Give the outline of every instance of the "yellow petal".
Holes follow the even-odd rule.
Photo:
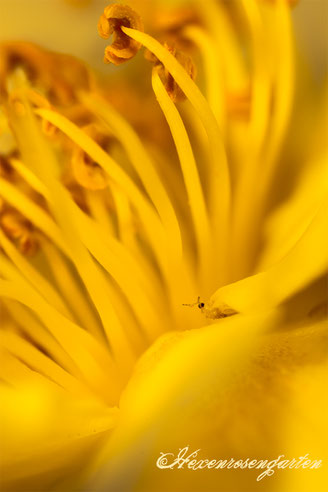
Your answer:
[[[156,460],[161,451],[171,452],[172,448],[177,448],[193,442],[197,446],[197,438],[206,439],[207,425],[212,426],[212,417],[206,407],[213,404],[216,409],[225,401],[225,395],[233,378],[238,377],[243,378],[242,373],[243,366],[258,343],[257,334],[275,324],[276,315],[267,315],[260,317],[251,317],[235,316],[198,330],[168,334],[162,337],[142,358],[122,398],[120,406],[122,414],[119,427],[97,464],[96,468],[107,459],[109,464],[103,468],[103,475],[98,476],[96,486],[103,490],[127,490],[146,472],[148,479],[160,487],[163,479],[156,471]],[[170,490],[172,484],[165,483],[162,490]],[[224,414],[229,410],[224,404],[220,412]],[[123,469],[126,465],[129,471],[124,475]],[[177,483],[178,477],[173,479],[173,484]]]
[[[42,491],[51,489],[58,480],[76,476],[80,471],[83,464],[100,444],[104,435],[114,427],[117,417],[117,409],[111,409],[90,398],[79,399],[70,395],[54,384],[44,379],[37,379],[33,377],[33,372],[21,363],[19,368],[11,356],[1,357],[2,363],[6,363],[7,369],[20,374],[20,378],[14,387],[2,385],[0,389],[1,443],[1,465],[7,472],[1,476],[1,486],[5,491],[24,490]]]
[[[327,221],[326,202],[321,206],[314,218],[302,236],[289,253],[269,269],[265,271],[219,289],[212,297],[210,303],[214,307],[220,308],[220,306],[227,305],[236,311],[245,313],[269,309],[280,304],[302,289],[325,273],[328,267],[327,240]]]
[[[290,448],[285,428],[294,416],[294,405],[304,390],[296,381],[301,381],[304,368],[315,369],[320,376],[319,388],[324,389],[324,369],[328,353],[327,337],[324,323],[306,326],[281,326],[277,312],[260,316],[237,316],[223,320],[213,326],[178,334],[172,334],[162,338],[142,359],[122,398],[120,421],[101,457],[102,469],[89,484],[90,489],[111,491],[120,490],[151,490],[155,483],[157,491],[178,490],[193,491],[206,490],[227,491],[253,490],[258,486],[256,479],[264,470],[204,470],[196,472],[187,468],[163,470],[156,467],[157,459],[164,453],[174,453],[167,456],[169,465],[182,448],[188,447],[190,453],[199,449],[198,459],[274,459],[287,452],[289,460],[305,453],[296,447]],[[278,483],[285,484],[304,470],[275,470]],[[321,459],[320,447],[321,435],[317,431],[313,439],[318,445],[306,450],[312,459]],[[305,445],[309,432],[297,427],[299,442]],[[318,391],[311,403],[314,407],[320,404],[320,396]],[[313,480],[317,470],[308,470]],[[284,328],[279,333],[271,333],[273,329]],[[315,393],[308,388],[307,398]],[[270,485],[266,476],[263,487]]]
[[[328,192],[328,182],[327,155],[323,155],[318,158],[308,163],[305,170],[299,180],[298,185],[285,203],[276,209],[272,216],[267,220],[265,234],[266,244],[258,268],[262,270],[278,261],[286,255],[295,245],[304,233],[311,222],[319,205],[324,199]]]

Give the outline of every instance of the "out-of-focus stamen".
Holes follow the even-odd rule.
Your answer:
[[[100,166],[94,161],[79,147],[75,145],[73,152],[71,161],[74,177],[79,184],[89,190],[102,190],[108,187],[108,178]],[[103,147],[110,138],[106,135],[101,133],[95,125],[91,124],[81,129],[88,135],[96,142]]]
[[[33,233],[33,225],[22,216],[16,211],[12,210],[3,213],[0,218],[0,224],[7,236],[17,243],[19,250],[24,254],[28,255],[32,255],[36,252],[38,247],[38,243]]]

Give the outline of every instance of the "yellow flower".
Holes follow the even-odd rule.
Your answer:
[[[110,76],[98,76],[73,56],[50,52],[28,42],[5,42],[0,47],[0,247],[2,326],[0,333],[1,462],[3,491],[212,491],[275,490],[281,492],[324,491],[327,480],[327,399],[328,353],[326,325],[327,279],[327,91],[312,81],[307,68],[296,52],[290,8],[295,2],[258,0],[152,3],[140,1],[127,6],[110,5],[98,13],[100,36],[114,39],[105,49],[105,62],[119,65],[130,59],[131,69],[108,67]],[[253,468],[237,467],[194,470],[186,465],[167,469],[180,450],[204,460],[248,460],[303,459],[302,467]],[[304,469],[307,458],[323,462],[319,468]]]

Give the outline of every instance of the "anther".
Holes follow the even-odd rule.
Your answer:
[[[154,64],[154,68],[158,73],[169,95],[173,102],[181,102],[185,100],[186,96],[167,69],[163,65],[153,54],[146,50],[145,55],[146,59]],[[164,42],[164,47],[173,55],[182,66],[188,74],[193,81],[196,77],[196,68],[190,56],[176,49],[173,45]]]
[[[77,101],[76,92],[76,88],[83,89],[89,89],[93,83],[92,77],[88,69],[78,60],[70,55],[58,54],[46,51],[31,43],[21,42],[0,43],[0,98],[6,98],[8,95],[8,79],[18,68],[22,70],[26,77],[29,83],[36,87],[40,88],[45,95],[52,103],[66,106]]]
[[[71,161],[73,174],[77,182],[84,188],[95,191],[105,189],[108,185],[108,180],[107,176],[101,167],[95,162],[79,147],[74,147]],[[109,137],[100,131],[100,130],[95,124],[90,124],[83,128],[86,134],[91,137],[100,145],[105,148],[109,142]]]
[[[0,219],[0,223],[3,230],[8,237],[16,243],[19,250],[24,254],[29,256],[34,255],[38,248],[38,242],[33,232],[33,228],[32,224],[16,211],[11,210],[3,213]]]
[[[128,37],[121,29],[122,26],[142,31],[144,30],[141,18],[131,7],[124,5],[114,4],[106,7],[98,22],[98,33],[102,38],[107,39],[113,34],[113,40],[112,44],[106,47],[105,52],[104,62],[119,65],[129,60],[134,57],[142,45]]]

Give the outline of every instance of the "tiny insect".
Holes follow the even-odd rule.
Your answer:
[[[181,304],[184,306],[193,307],[197,305],[198,307],[205,316],[206,318],[213,319],[217,319],[224,318],[238,313],[233,309],[226,305],[224,305],[220,308],[216,307],[211,307],[200,300],[200,296],[198,296],[197,300],[195,303],[189,304]]]

